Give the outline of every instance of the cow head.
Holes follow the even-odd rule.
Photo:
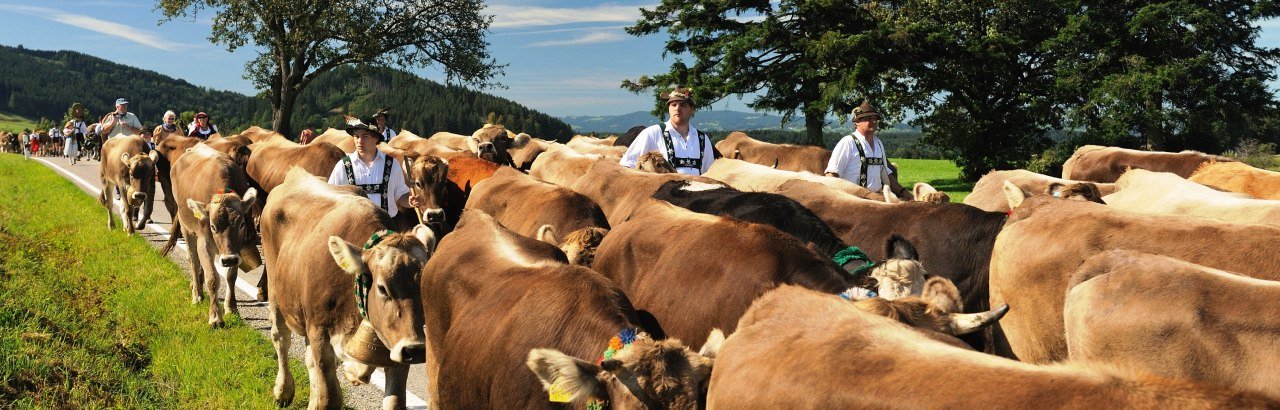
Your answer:
[[[1055,182],[1048,184],[1046,193],[1054,197],[1072,200],[1093,202],[1103,204],[1102,196],[1096,184],[1087,182],[1078,182],[1066,184]]]
[[[128,173],[128,184],[125,188],[124,199],[130,206],[140,206],[148,199],[148,192],[154,183],[155,173],[155,163],[159,154],[152,150],[149,154],[137,154],[121,153],[121,159]]]
[[[413,194],[419,198],[420,204],[415,210],[419,214],[419,218],[438,232],[442,232],[446,222],[444,208],[448,198],[448,183],[447,178],[449,169],[448,162],[438,157],[430,155],[424,155],[411,160],[405,158],[409,163],[409,178],[408,185]]]
[[[905,239],[895,234],[889,240],[886,244],[886,254],[888,258],[872,267],[867,274],[877,282],[879,297],[887,299],[897,299],[920,294],[923,289],[927,273],[919,261],[918,253],[912,244]]]
[[[527,133],[512,134],[501,125],[485,124],[483,127],[474,132],[468,140],[469,149],[480,158],[502,165],[511,165],[512,160],[508,150],[522,148],[530,142],[531,138]]]
[[[656,173],[676,173],[675,169],[665,158],[661,153],[655,151],[651,151],[640,156],[637,161],[637,169],[647,172]]]
[[[925,329],[953,336],[958,336],[973,332],[998,321],[1008,310],[1008,304],[990,311],[970,314],[961,313],[962,305],[959,291],[951,281],[941,277],[933,277],[926,281],[921,295],[894,300],[888,300],[880,298],[873,298],[854,302],[856,306],[865,311],[892,319],[913,327]]]
[[[606,408],[641,409],[697,409],[706,406],[703,402],[715,355],[724,338],[720,330],[713,330],[702,350],[695,353],[674,338],[656,342],[642,332],[631,344],[620,350],[611,358],[600,361],[599,365],[550,349],[535,349],[530,352],[526,363],[548,391],[562,391],[572,402],[581,403],[593,401],[606,404]]]
[[[237,193],[228,190],[213,195],[207,204],[189,198],[186,205],[190,208],[196,218],[202,222],[208,224],[217,253],[213,258],[215,269],[225,275],[227,271],[240,265],[240,250],[246,246],[255,246],[246,242],[253,237],[253,224],[252,213],[256,198],[256,190],[250,187],[242,198]]]
[[[609,230],[597,227],[586,227],[570,233],[561,241],[552,225],[543,225],[537,232],[537,239],[557,246],[562,250],[571,264],[590,267],[594,260],[595,252],[602,240]]]
[[[922,202],[945,203],[950,202],[950,198],[948,194],[938,191],[932,186],[923,182],[917,182],[913,187],[913,195],[916,201]]]
[[[427,226],[417,225],[411,235],[389,232],[384,236],[374,235],[366,244],[365,250],[336,236],[330,236],[328,244],[330,253],[339,267],[369,284],[366,304],[367,320],[374,329],[380,341],[391,350],[390,359],[398,363],[411,364],[423,363],[425,359],[424,326],[421,297],[418,280],[422,267],[428,260],[436,245],[435,235]]]

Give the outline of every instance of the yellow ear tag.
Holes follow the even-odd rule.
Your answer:
[[[568,403],[571,401],[572,395],[569,391],[565,389],[558,384],[553,384],[548,389],[550,402],[563,403]]]
[[[193,209],[193,216],[198,220],[202,221],[206,218],[205,213],[199,210]]]

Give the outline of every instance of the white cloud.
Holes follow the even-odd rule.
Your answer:
[[[622,41],[628,37],[622,33],[614,32],[592,32],[573,38],[565,40],[554,40],[531,43],[529,47],[542,47],[565,46],[586,45]]]
[[[181,44],[168,41],[151,32],[134,28],[123,24],[101,20],[87,15],[73,14],[54,9],[42,7],[6,4],[0,4],[0,9],[33,16],[79,28],[125,39],[146,46],[166,51],[176,51],[182,48]]]
[[[491,5],[486,8],[486,12],[494,15],[495,19],[491,26],[496,29],[561,25],[579,23],[598,23],[602,22],[621,23],[635,23],[640,17],[639,6],[615,6],[609,5],[581,8],[562,8],[530,7],[506,5]]]

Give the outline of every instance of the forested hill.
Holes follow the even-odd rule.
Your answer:
[[[197,111],[207,111],[223,131],[236,131],[255,124],[270,128],[272,111],[267,100],[233,92],[212,90],[161,74],[71,51],[40,51],[0,45],[0,110],[32,118],[47,118],[60,122],[72,102],[81,102],[87,107],[93,120],[111,109],[116,98],[125,97],[130,101],[130,109],[147,126],[158,124],[164,112],[170,109],[190,115]],[[410,130],[425,136],[437,131],[470,132],[480,127],[493,114],[509,129],[543,138],[568,140],[574,131],[562,121],[509,100],[455,86],[442,85],[402,71],[387,69],[342,67],[315,79],[300,97],[293,114],[293,129],[299,130],[306,126],[320,128],[341,125],[341,114],[348,113],[363,117],[371,114],[379,107],[391,107],[393,128]]]
[[[39,51],[0,45],[0,106],[3,110],[32,118],[48,118],[58,122],[64,117],[71,103],[80,101],[89,110],[91,122],[112,109],[116,98],[124,97],[131,102],[130,109],[147,125],[157,125],[167,109],[178,111],[208,111],[224,127],[236,129],[262,123],[270,119],[270,106],[267,101],[232,92],[211,90],[179,79],[71,51]]]

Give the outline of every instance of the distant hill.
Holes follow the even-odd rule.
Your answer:
[[[721,131],[726,132],[741,130],[779,130],[804,132],[804,117],[798,116],[792,119],[784,130],[781,126],[781,116],[777,115],[725,110],[700,110],[694,115],[693,124],[697,129],[713,132]],[[636,125],[655,124],[660,121],[648,112],[638,111],[626,114],[607,116],[575,116],[561,117],[578,133],[614,133],[624,131]],[[824,131],[843,133],[851,132],[850,124],[842,124],[830,119]]]
[[[237,131],[251,125],[270,126],[272,117],[269,101],[234,92],[214,90],[155,72],[116,63],[77,52],[29,50],[21,47],[0,46],[0,110],[33,119],[48,118],[59,123],[73,101],[85,104],[93,121],[112,108],[116,98],[124,97],[131,101],[130,108],[147,127],[157,125],[168,108],[180,112],[207,111],[223,131]],[[560,120],[506,99],[455,86],[446,86],[403,71],[379,68],[358,69],[350,66],[339,68],[317,78],[300,96],[293,115],[293,128],[338,126],[344,112],[366,117],[379,107],[392,107],[392,127],[429,135],[437,131],[470,132],[480,127],[491,115],[512,130],[544,138],[567,140],[573,133],[569,126]]]

